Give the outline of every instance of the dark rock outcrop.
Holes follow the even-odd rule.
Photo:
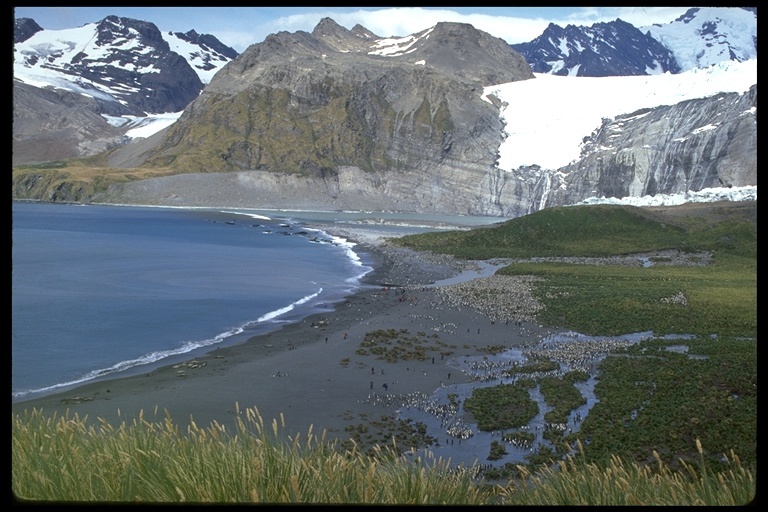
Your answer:
[[[43,30],[32,18],[19,18],[14,20],[14,44],[25,41],[31,37],[36,33]]]
[[[584,76],[593,77],[616,76],[632,76],[666,72],[677,73],[681,70],[672,52],[649,34],[643,33],[634,26],[619,19],[609,23],[597,23],[589,27],[568,25],[564,28],[551,23],[540,36],[529,42],[511,45],[524,56],[536,73],[545,73],[563,76]]]

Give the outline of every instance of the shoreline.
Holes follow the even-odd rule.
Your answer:
[[[12,403],[13,414],[36,408],[49,415],[86,417],[96,425],[100,418],[114,426],[125,422],[130,425],[141,413],[146,421],[164,422],[166,411],[182,433],[192,421],[204,429],[214,422],[233,429],[236,409],[256,408],[267,425],[275,421],[290,435],[325,432],[329,438],[346,439],[345,427],[370,415],[394,414],[395,408],[371,402],[371,394],[405,395],[416,392],[430,396],[445,384],[470,383],[470,377],[457,370],[456,358],[486,354],[488,345],[514,347],[534,343],[553,331],[529,322],[514,326],[494,321],[481,311],[447,304],[435,282],[466,272],[471,280],[472,266],[446,257],[394,247],[364,232],[334,230],[325,225],[318,228],[346,238],[373,258],[373,270],[361,278],[361,288],[333,306],[333,311],[318,313],[233,346],[213,347],[205,354],[182,363],[166,365],[145,373],[85,383],[65,391]],[[389,362],[370,354],[360,354],[360,343],[368,332],[391,329],[411,334],[422,333],[438,336],[442,347],[423,360],[405,359]]]

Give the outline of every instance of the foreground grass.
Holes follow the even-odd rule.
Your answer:
[[[433,504],[450,503],[483,504],[489,499],[489,493],[474,486],[471,473],[450,468],[444,461],[435,460],[416,465],[396,456],[384,446],[372,458],[353,450],[341,451],[310,432],[303,438],[296,437],[288,442],[278,436],[280,429],[275,421],[268,429],[255,409],[246,409],[233,434],[214,422],[209,428],[198,428],[193,422],[188,432],[181,435],[169,416],[163,421],[151,422],[141,416],[129,426],[124,423],[117,427],[104,423],[97,429],[78,417],[47,417],[38,410],[13,419],[13,492],[21,500],[48,501],[171,502],[212,503],[242,502],[251,503],[392,503]]]
[[[681,505],[734,506],[750,504],[754,499],[756,490],[755,473],[744,468],[735,454],[731,453],[730,458],[726,460],[727,469],[718,473],[707,472],[704,465],[683,463],[682,470],[674,471],[657,459],[655,465],[642,465],[629,463],[617,456],[613,456],[607,465],[584,462],[571,455],[551,467],[547,466],[534,475],[522,468],[524,474],[519,487],[510,492],[505,488],[505,503],[517,505],[552,505],[556,504],[579,505],[645,505],[670,506]],[[697,442],[700,454],[704,454],[701,445]]]
[[[14,496],[21,501],[50,502],[242,503],[451,504],[457,505],[516,504],[575,505],[580,504],[739,505],[748,503],[755,496],[755,473],[743,467],[733,454],[726,470],[709,474],[704,466],[685,464],[682,471],[672,471],[659,460],[657,467],[639,466],[614,457],[608,469],[581,461],[575,454],[555,467],[532,473],[503,485],[488,485],[476,480],[474,468],[454,467],[425,453],[418,461],[407,460],[385,447],[368,457],[353,449],[342,452],[309,432],[305,437],[281,442],[276,421],[267,429],[257,410],[246,409],[233,434],[215,423],[204,429],[192,424],[186,434],[182,436],[170,418],[153,423],[140,416],[129,426],[124,423],[116,427],[103,422],[99,427],[89,426],[80,417],[47,417],[37,410],[12,418],[12,484]]]

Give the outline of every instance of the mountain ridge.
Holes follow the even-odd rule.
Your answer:
[[[213,74],[238,53],[211,36],[190,31],[185,34],[163,34],[153,23],[110,15],[99,22],[72,29],[47,32],[29,18],[16,19],[14,26],[14,112],[13,165],[93,155],[130,141],[129,132],[152,115],[182,111],[202,90]],[[100,116],[83,122],[77,108],[83,108]]]
[[[520,53],[500,39],[461,23],[443,23],[403,38],[380,38],[360,25],[348,30],[326,17],[310,32],[274,33],[224,65],[174,123],[152,139],[110,148],[106,161],[125,168],[157,169],[154,174],[195,174],[186,178],[176,176],[114,186],[110,191],[92,191],[85,196],[97,201],[143,200],[157,202],[172,197],[174,204],[198,204],[212,189],[234,187],[229,195],[239,206],[283,205],[311,197],[325,209],[377,209],[519,216],[550,205],[587,199],[585,194],[679,191],[680,186],[669,186],[671,176],[695,175],[707,159],[745,168],[722,178],[718,165],[708,165],[710,178],[686,183],[730,183],[736,186],[754,183],[756,116],[734,133],[722,122],[703,135],[690,155],[676,159],[690,169],[681,171],[677,163],[664,170],[664,158],[652,158],[655,168],[638,169],[636,162],[605,165],[586,158],[562,169],[543,169],[534,165],[511,171],[498,168],[499,152],[506,135],[500,111],[505,108],[503,97],[482,94],[487,84],[536,79],[531,68]],[[53,197],[20,175],[15,178],[15,194]],[[633,182],[640,173],[651,173],[654,184],[644,187],[614,186]],[[728,154],[722,155],[701,149],[714,146]],[[744,100],[730,96],[711,100],[737,102]],[[749,98],[756,113],[756,85]],[[732,147],[747,152],[745,159],[733,154]],[[190,193],[174,193],[171,182]],[[194,190],[193,183],[208,190],[206,194]],[[572,193],[551,191],[569,187]],[[588,162],[589,172],[578,169]],[[636,122],[639,134],[646,128]],[[53,196],[63,199],[61,189]],[[163,191],[159,197],[148,191]]]

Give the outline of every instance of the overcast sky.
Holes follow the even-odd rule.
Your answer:
[[[412,7],[15,7],[14,18],[33,18],[43,29],[54,30],[79,27],[85,24],[97,22],[110,15],[132,18],[152,22],[162,31],[186,32],[192,29],[201,34],[212,34],[225,44],[241,52],[251,44],[261,42],[267,35],[281,31],[293,32],[302,30],[310,32],[323,17],[329,17],[350,30],[358,23],[381,37],[404,36],[426,29],[441,21],[463,22],[501,38],[511,44],[530,41],[540,35],[550,22],[564,27],[569,24],[588,26],[598,22],[609,22],[619,18],[638,27],[669,23],[687,11],[689,7],[538,7],[432,7],[428,8]]]

